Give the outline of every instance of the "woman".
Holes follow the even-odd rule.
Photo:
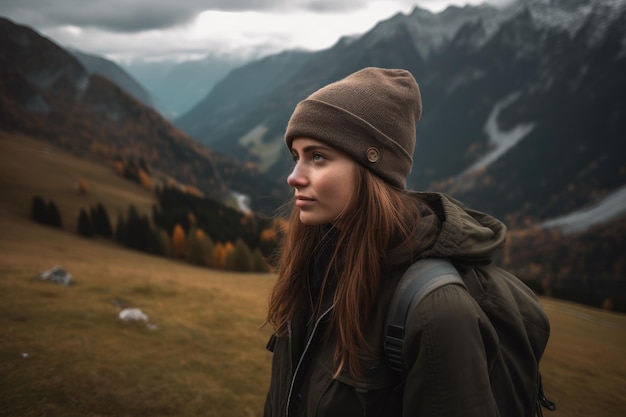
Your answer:
[[[415,146],[416,124],[421,114],[421,95],[416,81],[407,70],[367,68],[320,89],[298,104],[286,128],[286,143],[295,163],[287,182],[295,191],[295,200],[279,259],[278,278],[270,298],[267,321],[275,328],[267,348],[273,352],[271,381],[264,416],[498,416],[487,370],[497,350],[497,335],[467,291],[456,285],[443,286],[424,299],[409,317],[403,354],[408,373],[400,376],[386,365],[381,348],[382,334],[390,300],[399,277],[410,264],[423,257],[446,257],[469,262],[486,262],[504,242],[505,228],[501,222],[487,215],[466,209],[442,194],[409,192],[405,189]]]

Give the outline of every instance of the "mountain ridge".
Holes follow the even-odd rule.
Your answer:
[[[67,50],[76,58],[90,74],[97,74],[108,78],[125,91],[147,106],[149,106],[162,113],[162,112],[155,103],[153,98],[143,86],[119,66],[115,63],[111,61],[101,57],[83,52],[75,49]]]
[[[331,48],[308,55],[307,64],[288,74],[273,91],[261,90],[262,103],[238,116],[237,109],[220,115],[237,129],[231,130],[217,119],[210,131],[194,130],[193,136],[219,151],[260,165],[270,175],[284,177],[291,163],[279,146],[288,118],[296,103],[318,88],[365,66],[386,66],[407,68],[415,75],[422,91],[425,110],[417,128],[418,141],[413,172],[409,179],[410,188],[443,190],[476,207],[521,224],[526,217],[538,222],[566,214],[607,195],[626,182],[623,162],[616,156],[626,152],[617,132],[624,129],[625,99],[617,92],[626,90],[621,71],[625,73],[626,1],[616,0],[607,3],[596,0],[524,0],[502,8],[487,6],[450,7],[437,14],[416,7],[410,14],[397,14],[360,36],[341,40]],[[215,89],[231,85],[252,85],[242,74],[253,71],[259,62],[252,62],[226,77]],[[495,149],[494,136],[518,135],[507,147],[487,161],[487,155]],[[204,118],[211,119],[220,101],[210,94],[204,100]],[[174,121],[185,132],[193,119],[189,113]],[[250,144],[242,153],[242,142],[263,144],[265,154]],[[469,175],[462,175],[482,160],[483,167]],[[281,74],[285,66],[276,65],[274,71]],[[282,154],[268,154],[267,149],[274,149]]]

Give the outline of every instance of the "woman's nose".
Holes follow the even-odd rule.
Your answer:
[[[293,188],[297,188],[305,186],[307,182],[306,176],[304,174],[302,168],[299,163],[296,163],[293,169],[287,179],[288,185]]]

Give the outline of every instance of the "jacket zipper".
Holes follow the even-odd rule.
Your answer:
[[[289,415],[289,409],[294,386],[297,375],[301,365],[313,338],[314,337],[319,324],[324,317],[335,307],[332,304],[316,321],[314,327],[308,339],[304,349],[300,357],[297,365],[294,371],[291,382],[287,400],[286,408],[285,412],[286,417],[290,416]],[[288,327],[289,343],[291,352],[292,346],[292,339],[291,322]]]

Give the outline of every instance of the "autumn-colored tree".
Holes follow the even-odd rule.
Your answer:
[[[252,162],[247,162],[243,165],[248,169],[251,170],[255,170],[259,171],[259,169],[260,167],[258,163]]]
[[[157,227],[153,232],[154,236],[155,246],[155,254],[167,257],[172,257],[172,250],[170,238],[166,230]]]
[[[234,248],[233,243],[229,241],[225,243],[218,242],[215,246],[214,254],[213,259],[213,267],[221,269],[226,269],[226,263],[228,255]]]
[[[172,247],[172,253],[174,257],[180,258],[184,258],[186,254],[186,246],[187,246],[185,233],[183,228],[178,224],[176,224],[173,230],[172,235],[171,241]]]
[[[101,143],[95,140],[93,140],[89,148],[89,150],[94,156],[103,157],[107,157],[111,155],[112,155],[112,150],[110,146],[104,143]]]
[[[139,184],[144,188],[149,190],[152,189],[152,181],[148,173],[142,169],[139,169],[138,174],[139,180]]]
[[[194,213],[190,211],[190,212],[187,213],[187,217],[188,223],[190,228],[195,228],[195,227],[197,223],[197,219]],[[202,229],[197,229],[201,232],[202,232]]]
[[[612,311],[614,308],[614,304],[611,298],[608,297],[604,299],[601,306],[602,309]]]
[[[184,186],[183,187],[183,191],[188,194],[198,197],[202,197],[205,195],[198,188],[190,185],[186,185]]]
[[[242,239],[238,238],[235,242],[233,249],[226,254],[225,270],[226,269],[231,271],[248,272],[252,271],[253,264],[252,259],[252,253],[249,247]]]
[[[215,246],[213,240],[207,235],[203,234],[197,238],[199,242],[203,260],[205,265],[209,267],[214,267],[213,263]]]
[[[260,238],[261,238],[261,241],[266,242],[266,243],[275,241],[277,237],[277,233],[275,228],[274,227],[270,227],[263,230],[262,230]]]
[[[139,157],[138,161],[138,165],[141,170],[143,170],[149,177],[152,173],[152,170],[148,165],[144,157]]]
[[[251,270],[255,272],[265,272],[269,271],[269,266],[264,257],[261,251],[256,247],[252,252],[251,261],[252,259],[252,265]]]
[[[187,257],[188,261],[194,264],[206,266],[212,266],[213,260],[214,245],[211,239],[206,235],[202,229],[191,229],[187,237]]]
[[[116,173],[121,176],[123,176],[126,168],[124,162],[120,159],[118,159],[113,162],[113,168]]]
[[[280,218],[274,221],[274,226],[278,233],[283,233],[287,230],[288,226],[288,221],[284,219]]]
[[[88,191],[88,185],[87,181],[83,178],[81,178],[78,180],[77,187],[78,193],[81,195],[85,195]]]
[[[189,232],[186,238],[186,258],[190,263],[198,265],[202,265],[203,263],[202,255],[198,238],[197,239],[196,228],[190,228]]]
[[[224,263],[222,263],[223,259],[225,262],[225,256],[223,256],[224,248],[224,244],[223,246],[222,242],[216,242],[213,254],[212,264],[214,268],[223,269],[224,267]]]

